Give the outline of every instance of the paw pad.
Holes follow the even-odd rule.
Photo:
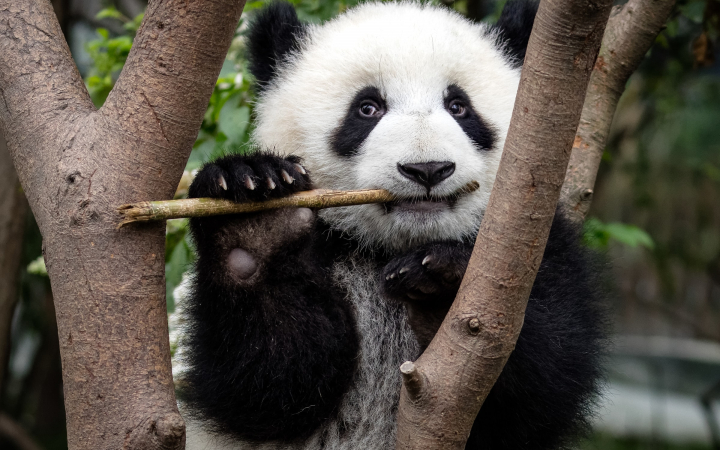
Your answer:
[[[256,259],[251,254],[245,250],[240,248],[231,249],[227,259],[227,264],[231,273],[241,279],[246,280],[256,273],[258,266]]]

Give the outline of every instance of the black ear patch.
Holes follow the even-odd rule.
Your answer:
[[[495,27],[499,31],[501,39],[506,43],[505,51],[508,56],[516,60],[516,67],[522,66],[525,56],[528,43],[538,8],[539,2],[535,0],[510,0],[505,6]]]
[[[295,9],[290,3],[282,1],[274,1],[260,10],[250,22],[247,37],[247,47],[250,72],[256,77],[258,90],[262,91],[277,74],[278,64],[289,55],[292,51],[299,50],[299,45],[306,32],[306,26],[298,19]]]

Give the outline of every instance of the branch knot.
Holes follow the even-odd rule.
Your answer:
[[[424,375],[412,361],[406,361],[399,367],[403,378],[403,382],[410,401],[416,402],[421,399],[426,388],[427,381]]]

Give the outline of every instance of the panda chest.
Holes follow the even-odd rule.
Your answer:
[[[323,440],[322,448],[329,449],[372,448],[392,448],[395,438],[395,412],[398,404],[401,382],[399,367],[404,361],[417,359],[419,347],[414,335],[408,324],[405,307],[398,302],[384,298],[381,292],[378,276],[379,269],[372,260],[351,258],[333,265],[333,282],[346,292],[347,299],[354,307],[360,340],[357,371],[350,389],[343,400],[337,417],[322,430]]]

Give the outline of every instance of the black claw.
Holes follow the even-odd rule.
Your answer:
[[[204,197],[225,198],[238,202],[259,201],[287,196],[299,191],[311,189],[311,182],[308,174],[300,164],[300,158],[293,156],[284,158],[266,153],[258,153],[250,155],[232,155],[221,158],[211,163],[206,164],[196,177],[190,189],[190,198]]]
[[[455,296],[469,259],[472,250],[471,246],[457,242],[440,242],[426,245],[395,258],[388,263],[384,270],[385,277],[384,290],[389,297],[408,301],[451,301]]]

